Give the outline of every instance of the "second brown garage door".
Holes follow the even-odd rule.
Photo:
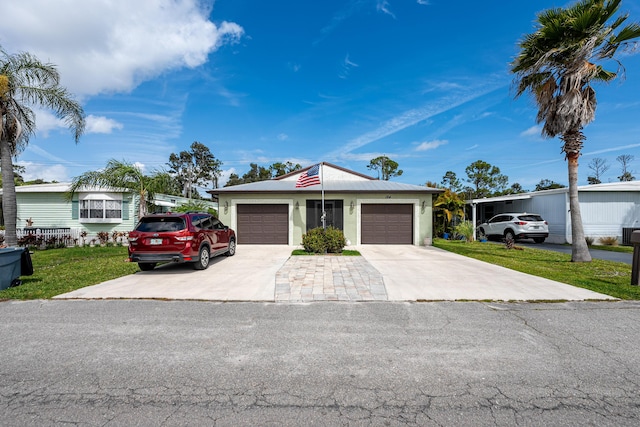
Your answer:
[[[361,219],[361,244],[413,244],[413,205],[409,204],[362,204]]]
[[[288,244],[288,205],[284,204],[258,205],[250,204],[237,204],[237,235],[239,244]]]

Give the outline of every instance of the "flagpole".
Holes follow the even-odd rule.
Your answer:
[[[323,162],[321,162],[320,165],[320,175],[321,187],[322,209],[322,213],[321,217],[323,228],[324,229],[326,229],[326,215],[325,208],[324,189],[324,185],[323,166]]]

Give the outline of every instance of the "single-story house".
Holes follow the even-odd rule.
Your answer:
[[[597,239],[601,237],[617,237],[620,243],[629,244],[630,235],[633,230],[640,229],[640,181],[596,184],[578,187],[580,207],[585,236]],[[473,221],[477,225],[500,213],[515,212],[539,213],[549,224],[549,237],[547,241],[553,243],[571,243],[571,221],[568,188],[561,188],[511,195],[470,200],[467,204],[471,204]]]
[[[28,233],[43,235],[67,235],[81,243],[80,233],[87,232],[85,239],[87,243],[101,232],[107,232],[110,236],[115,232],[127,232],[133,230],[138,220],[139,195],[132,191],[101,188],[85,189],[74,194],[72,200],[68,199],[67,194],[70,188],[70,183],[53,183],[47,184],[16,186],[17,216],[17,230],[19,238]],[[150,203],[153,207],[149,212],[165,212],[188,202],[188,198],[173,195],[155,194]],[[217,209],[217,202],[198,200],[212,208]]]
[[[207,191],[218,198],[220,220],[236,230],[239,244],[270,244],[301,245],[303,234],[312,229],[323,226],[322,216],[324,207],[325,224],[342,230],[349,245],[372,244],[389,244],[430,245],[432,238],[432,195],[443,190],[421,186],[381,180],[325,162],[312,166],[269,180],[221,188]]]

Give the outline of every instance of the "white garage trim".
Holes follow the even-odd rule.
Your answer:
[[[413,244],[417,246],[419,245],[419,222],[418,220],[420,212],[420,201],[418,198],[410,199],[401,199],[390,198],[386,199],[358,199],[356,209],[356,245],[362,245],[362,226],[361,222],[362,204],[409,204],[413,205],[413,216],[414,220],[413,229]]]
[[[231,222],[230,227],[235,230],[237,230],[237,205],[240,204],[268,205],[275,204],[284,204],[288,205],[288,245],[293,246],[293,214],[294,204],[293,199],[231,199],[229,208],[230,212]]]

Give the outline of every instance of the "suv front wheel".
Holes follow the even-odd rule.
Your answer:
[[[199,254],[199,260],[194,264],[194,268],[197,270],[204,270],[209,266],[210,258],[210,252],[208,246],[204,246],[200,249]]]
[[[236,255],[235,254],[236,250],[236,244],[235,239],[231,239],[229,242],[228,250],[225,255],[230,256]]]

